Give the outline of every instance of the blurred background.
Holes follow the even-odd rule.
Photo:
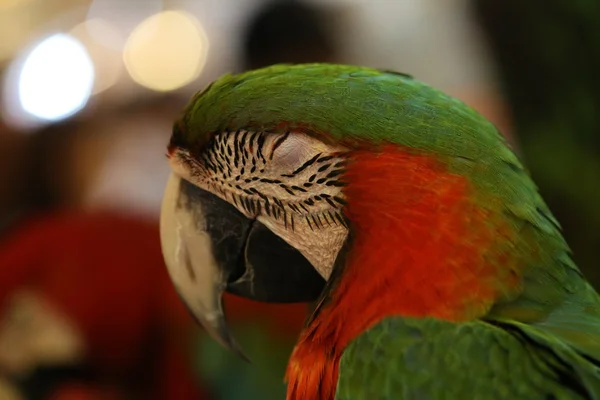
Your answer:
[[[306,312],[306,305],[264,305],[232,297],[225,299],[229,318],[254,364],[250,365],[221,349],[196,327],[175,294],[161,260],[157,220],[168,169],[164,154],[172,123],[192,94],[220,75],[282,62],[341,62],[406,72],[463,100],[493,121],[525,162],[564,229],[579,266],[596,287],[600,287],[600,117],[600,8],[595,0],[560,1],[553,0],[345,0],[0,0],[0,399],[284,399],[283,371]]]

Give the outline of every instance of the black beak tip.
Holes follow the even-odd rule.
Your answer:
[[[253,363],[243,350],[232,337],[231,340],[227,343],[227,347],[234,353],[245,361],[251,364]]]
[[[252,363],[250,359],[243,350],[241,346],[237,342],[228,327],[223,317],[219,322],[215,333],[219,342],[227,349],[235,354],[247,362]],[[209,334],[211,333],[209,329]]]

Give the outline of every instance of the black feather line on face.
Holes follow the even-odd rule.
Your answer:
[[[304,219],[312,231],[335,225],[345,225],[342,210],[346,203],[342,194],[333,196],[325,192],[326,187],[342,187],[346,184],[341,181],[346,163],[344,154],[332,153],[328,154],[320,152],[315,154],[298,166],[290,166],[290,171],[284,171],[276,178],[263,176],[274,156],[275,150],[282,146],[292,133],[279,134],[239,129],[233,132],[226,131],[213,135],[194,157],[193,153],[185,162],[194,177],[203,177],[210,182],[211,188],[229,198],[235,206],[254,216],[266,215],[282,221],[287,229],[294,230],[297,224],[295,218]],[[266,184],[276,186],[287,195],[281,198],[265,195],[263,191]],[[180,135],[175,133],[171,141],[176,147]],[[267,145],[268,135],[279,135],[274,139]],[[327,202],[328,208],[324,210],[320,202]]]

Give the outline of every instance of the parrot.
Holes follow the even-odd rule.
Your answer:
[[[528,172],[495,126],[466,104],[406,74],[352,65],[314,63],[310,64],[279,64],[219,78],[194,95],[175,123],[166,153],[171,170],[161,206],[160,229],[162,252],[172,284],[194,318],[216,341],[242,357],[247,357],[228,328],[222,297],[227,293],[267,303],[310,303],[310,311],[285,370],[288,400],[461,399],[600,399],[600,298],[576,266],[558,223],[544,202]]]

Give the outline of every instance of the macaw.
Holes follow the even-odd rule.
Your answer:
[[[529,175],[494,125],[465,104],[407,75],[355,66],[327,64],[276,65],[219,79],[195,95],[174,127],[167,151],[172,172],[165,190],[161,214],[161,243],[170,279],[193,316],[219,343],[245,356],[228,329],[221,298],[224,291],[263,302],[311,302],[314,306],[289,361],[286,374],[288,400],[469,399],[600,399],[600,298],[574,264],[559,225],[543,201]]]

